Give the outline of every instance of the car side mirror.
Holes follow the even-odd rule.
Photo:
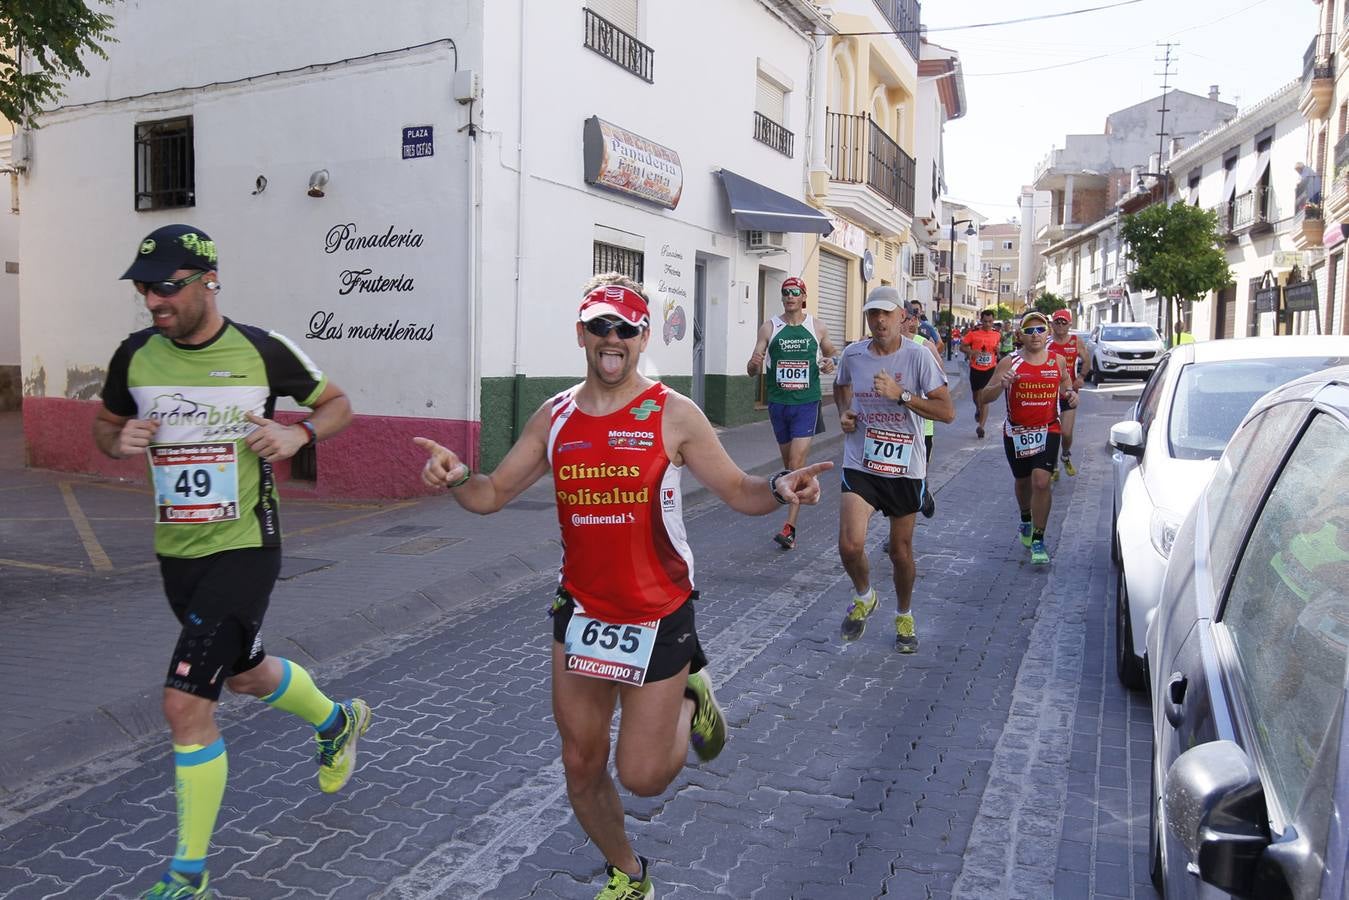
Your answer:
[[[1257,871],[1261,858],[1271,841],[1264,790],[1255,768],[1241,747],[1230,741],[1221,740],[1201,744],[1178,756],[1167,773],[1164,803],[1169,829],[1182,842],[1192,863],[1196,863],[1201,880],[1239,897],[1253,897],[1257,884]]]
[[[1142,459],[1144,453],[1144,443],[1141,423],[1131,420],[1117,423],[1111,427],[1109,442],[1111,446],[1128,455]]]

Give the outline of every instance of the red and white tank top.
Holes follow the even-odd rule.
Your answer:
[[[1061,343],[1051,340],[1048,345],[1051,354],[1056,353],[1065,359],[1070,377],[1075,377],[1077,370],[1077,365],[1079,346],[1076,336],[1070,335],[1067,341]]]
[[[683,604],[693,591],[693,559],[682,518],[681,468],[671,464],[662,441],[662,420],[668,397],[667,387],[657,382],[622,410],[605,416],[590,416],[579,409],[574,400],[580,384],[552,398],[548,454],[553,474],[563,547],[561,585],[592,617],[615,624],[629,624],[665,617]]]
[[[1038,364],[1033,364],[1024,359],[1020,353],[1016,354],[1011,369],[1015,379],[1006,390],[1007,418],[1005,425],[1005,434],[1011,436],[1013,428],[1037,427],[1048,426],[1049,433],[1061,433],[1058,412],[1059,387],[1061,378],[1057,354],[1048,352],[1044,361]]]

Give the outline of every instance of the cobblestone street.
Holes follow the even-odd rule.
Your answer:
[[[648,858],[662,898],[1025,897],[1152,897],[1146,866],[1149,729],[1146,701],[1121,689],[1113,672],[1108,563],[1110,472],[1105,433],[1124,412],[1132,389],[1090,392],[1078,421],[1079,476],[1058,481],[1049,537],[1053,565],[1034,569],[1014,533],[1016,514],[1000,440],[974,441],[967,399],[955,425],[938,429],[934,474],[938,511],[915,535],[919,577],[914,603],[920,650],[903,657],[892,648],[893,591],[879,516],[868,538],[875,583],[884,599],[862,640],[846,646],[837,636],[850,591],[835,548],[838,496],[835,472],[820,506],[803,512],[797,549],[784,554],[770,542],[777,518],[749,520],[707,501],[686,513],[701,594],[698,626],[731,727],[727,750],[711,764],[689,767],[665,794],[647,801],[624,794],[635,849]],[[228,703],[221,713],[232,771],[209,864],[219,897],[588,898],[599,888],[602,861],[570,814],[549,705],[547,657],[552,574],[540,570],[400,632],[389,631],[313,668],[331,694],[367,698],[376,713],[353,783],[335,798],[317,793],[308,730],[292,719],[254,704]],[[0,898],[132,896],[156,877],[174,846],[172,767],[162,727],[152,724],[130,748],[34,781],[0,800]],[[528,521],[543,541],[556,524],[540,509]],[[164,651],[147,645],[155,666]]]

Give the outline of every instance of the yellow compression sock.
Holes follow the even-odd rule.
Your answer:
[[[223,739],[218,739],[209,746],[174,744],[176,793],[178,816],[178,841],[171,869],[196,879],[202,873],[209,845],[219,810],[228,774],[227,756]]]
[[[307,671],[301,666],[283,658],[277,657],[283,668],[281,683],[273,693],[261,699],[275,708],[298,716],[320,731],[337,721],[340,714],[340,707],[318,689]]]

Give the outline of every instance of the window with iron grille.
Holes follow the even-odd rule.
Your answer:
[[[789,90],[761,68],[757,73],[754,125],[754,138],[789,157],[793,155],[794,134],[785,127]]]
[[[591,0],[584,10],[584,46],[592,50],[649,83],[653,82],[653,50],[634,36],[637,30],[638,5],[636,0]]]
[[[598,241],[593,243],[593,274],[600,274],[610,272],[617,272],[626,276],[640,285],[644,280],[644,253],[640,251]]]
[[[135,209],[139,211],[195,206],[194,152],[193,143],[193,118],[187,116],[150,122],[137,123],[135,127]]]

